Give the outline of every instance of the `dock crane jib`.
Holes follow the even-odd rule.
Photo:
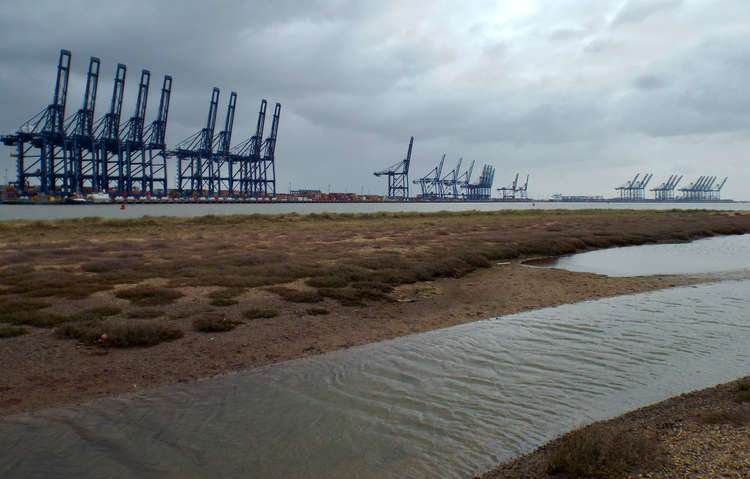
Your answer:
[[[388,192],[387,196],[390,198],[395,198],[408,199],[409,193],[408,173],[411,159],[414,138],[413,135],[410,139],[406,157],[401,161],[383,170],[373,172],[376,177],[386,176],[388,181]]]

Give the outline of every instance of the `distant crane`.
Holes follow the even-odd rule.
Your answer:
[[[97,149],[94,134],[94,123],[95,107],[98,85],[100,65],[100,59],[92,56],[90,60],[82,108],[69,120],[66,126],[68,141],[69,156],[73,164],[72,171],[73,181],[72,190],[77,193],[82,193],[83,189],[87,188],[93,191],[96,187],[99,174]]]
[[[98,188],[106,192],[113,191],[119,194],[123,194],[124,188],[124,173],[119,132],[123,98],[127,69],[124,64],[118,64],[115,73],[112,97],[110,107],[110,111],[99,120],[95,128],[97,138],[99,173]]]
[[[373,172],[376,177],[387,176],[388,180],[388,192],[387,196],[390,198],[397,198],[408,199],[409,195],[409,190],[408,175],[414,138],[413,135],[410,140],[406,157],[397,163],[381,171]]]
[[[419,184],[421,188],[421,196],[423,199],[428,198],[437,198],[441,199],[443,196],[443,190],[441,180],[442,169],[445,160],[446,154],[444,153],[438,165],[431,170],[422,178],[413,181],[413,184]]]
[[[263,142],[262,152],[263,152],[254,175],[254,181],[256,188],[253,194],[259,197],[269,197],[273,198],[276,194],[275,165],[275,153],[280,117],[281,107],[281,103],[276,103],[272,120],[270,136]]]
[[[246,197],[253,196],[257,189],[257,172],[260,164],[263,147],[263,137],[267,105],[267,101],[263,99],[260,106],[255,135],[245,140],[236,146],[232,151],[233,164],[232,171],[234,178],[233,183],[238,185],[240,197]]]
[[[122,195],[133,195],[135,187],[138,186],[136,194],[144,194],[148,187],[147,157],[145,147],[144,136],[145,120],[150,82],[150,72],[144,69],[142,71],[134,114],[123,127],[120,134],[121,144],[125,151],[120,153],[125,169],[122,184],[124,191],[118,191]]]
[[[649,190],[654,192],[654,199],[660,201],[670,201],[675,199],[674,195],[674,191],[677,185],[683,177],[682,175],[671,175],[665,182]]]
[[[524,186],[518,186],[519,174],[517,173],[514,178],[514,179],[509,187],[501,187],[496,190],[502,193],[502,199],[508,200],[523,199],[527,199],[527,191],[528,187],[529,175],[527,175]]]
[[[443,198],[458,199],[459,196],[458,187],[460,169],[463,158],[459,158],[459,159],[456,167],[445,175],[441,180],[443,194]]]
[[[237,97],[237,92],[231,92],[229,102],[227,107],[224,130],[214,137],[213,149],[215,150],[212,160],[213,160],[213,181],[215,194],[224,195],[231,195],[234,189],[234,179],[231,173],[232,159],[230,153],[231,140]]]
[[[636,176],[631,180],[619,187],[615,188],[619,193],[621,200],[634,201],[645,200],[645,188],[653,176],[653,174],[647,174],[639,181],[640,174],[636,174]]]
[[[491,188],[494,180],[495,168],[490,165],[484,165],[480,176],[478,182],[473,184],[469,183],[463,184],[460,186],[466,190],[466,198],[470,200],[488,200],[491,196]]]
[[[177,144],[174,151],[169,152],[169,156],[176,156],[178,160],[178,191],[180,195],[201,196],[205,194],[213,195],[213,178],[212,171],[213,141],[220,91],[215,86],[212,91],[206,124],[204,128]]]
[[[164,195],[168,193],[167,184],[167,165],[166,161],[167,155],[165,138],[168,119],[168,115],[171,96],[172,78],[170,75],[165,75],[163,81],[158,110],[156,119],[147,126],[144,132],[146,156],[147,184],[145,193],[152,195]],[[157,189],[155,185],[161,186]]]

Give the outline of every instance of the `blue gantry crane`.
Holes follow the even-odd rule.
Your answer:
[[[683,177],[682,175],[671,175],[666,181],[651,189],[650,191],[654,192],[654,199],[660,201],[671,201],[675,199],[675,189]]]
[[[173,79],[168,75],[164,76],[156,118],[146,125],[151,74],[149,70],[142,70],[133,115],[121,124],[127,67],[123,64],[116,65],[111,102],[107,112],[95,121],[96,102],[100,77],[101,60],[95,56],[90,59],[82,107],[67,119],[65,114],[72,54],[67,50],[60,50],[52,102],[39,113],[24,123],[12,134],[1,136],[0,141],[16,150],[12,154],[16,159],[16,188],[21,195],[57,197],[104,192],[111,196],[132,197],[164,196],[168,194],[169,157],[177,157],[178,192],[188,196],[237,196],[275,196],[275,160],[281,105],[276,103],[270,137],[263,141],[266,103],[263,99],[256,135],[233,150],[231,144],[237,94],[231,93],[224,129],[214,136],[219,94],[218,88],[213,90],[206,127],[180,143],[172,150],[167,149],[166,134]]]
[[[167,158],[166,133],[171,95],[172,79],[171,75],[165,75],[163,80],[159,104],[156,119],[147,126],[144,133],[144,138],[146,158],[146,195],[161,196],[168,194],[167,181]]]
[[[260,105],[255,134],[251,137],[238,144],[232,151],[232,161],[230,167],[233,184],[238,188],[237,195],[242,198],[253,197],[257,189],[256,183],[253,179],[257,176],[257,171],[260,164],[263,147],[263,139],[265,120],[267,105],[267,101],[263,98]]]
[[[213,172],[213,183],[215,187],[213,194],[217,194],[223,196],[229,196],[234,189],[234,180],[232,176],[232,161],[230,147],[237,97],[237,92],[231,92],[226,114],[224,129],[214,138]]]
[[[446,155],[444,152],[439,163],[433,168],[423,177],[413,181],[413,184],[418,184],[421,188],[421,199],[443,199],[443,186],[441,180],[442,171]]]
[[[262,150],[263,152],[256,169],[254,170],[252,182],[256,186],[252,196],[263,198],[272,198],[276,195],[275,164],[275,155],[281,108],[281,104],[276,102],[272,122],[270,136],[264,141]]]
[[[443,199],[459,199],[459,192],[458,185],[460,181],[460,170],[463,159],[464,158],[460,157],[456,167],[445,175],[441,180],[443,195]],[[472,163],[472,169],[473,167],[473,161]]]
[[[71,163],[67,162],[67,136],[65,130],[65,114],[71,58],[71,53],[67,50],[60,50],[56,79],[52,102],[39,113],[21,125],[14,133],[1,138],[4,145],[16,147],[17,169],[17,179],[16,184],[19,190],[24,191],[31,188],[31,182],[36,182],[39,192],[43,194],[64,194],[71,188],[67,173]]]
[[[115,73],[113,91],[109,111],[98,122],[95,129],[99,169],[99,178],[96,184],[101,191],[109,193],[122,195],[124,191],[124,170],[121,156],[122,150],[119,137],[122,105],[127,67],[123,64],[118,64]]]
[[[373,172],[376,177],[386,176],[388,181],[388,191],[387,196],[390,198],[408,199],[409,195],[409,188],[408,175],[412,152],[414,137],[411,136],[406,157],[397,163],[383,170]]]
[[[120,144],[122,150],[119,155],[123,164],[123,178],[121,183],[122,189],[118,193],[123,196],[138,196],[146,193],[148,185],[147,157],[144,138],[145,121],[151,77],[150,71],[143,69],[141,74],[134,114],[123,126],[120,133],[121,140]]]
[[[214,87],[211,94],[209,109],[205,127],[177,144],[175,149],[167,154],[177,157],[178,163],[178,170],[177,189],[180,196],[186,196],[201,197],[211,193],[208,188],[212,185],[212,173],[213,139],[220,92],[219,88]]]
[[[469,200],[489,200],[491,197],[491,190],[494,179],[495,169],[492,165],[484,165],[480,176],[477,183],[468,183],[469,175],[467,178],[467,183],[460,185],[465,190],[465,197]]]
[[[68,156],[71,160],[72,168],[72,182],[71,189],[73,193],[81,194],[86,190],[91,191],[95,190],[98,178],[97,147],[94,132],[95,107],[97,94],[100,66],[100,59],[96,57],[90,57],[82,108],[77,111],[70,120],[66,122],[66,130],[68,141]]]

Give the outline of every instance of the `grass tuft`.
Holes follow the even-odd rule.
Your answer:
[[[117,291],[114,295],[119,298],[126,299],[139,306],[151,306],[169,304],[173,302],[184,295],[175,289],[143,285]]]
[[[271,309],[266,309],[254,308],[243,312],[243,317],[249,320],[265,318],[272,318],[278,316],[279,313],[275,310]]]
[[[369,300],[379,301],[391,299],[387,295],[382,292],[375,289],[360,289],[346,287],[348,288],[322,288],[318,290],[320,295],[326,297],[338,300],[343,306],[361,306],[365,304],[364,301]]]
[[[320,302],[322,299],[321,295],[314,291],[303,291],[282,286],[267,287],[267,290],[276,294],[283,298],[286,301],[298,303],[313,303]]]
[[[330,314],[330,311],[324,308],[310,308],[306,310],[306,313],[310,315],[326,315]]]
[[[127,313],[127,317],[133,319],[152,319],[166,315],[164,311],[160,310],[146,308],[144,309],[139,309],[130,311]]]
[[[163,342],[183,337],[183,331],[156,321],[146,320],[142,321],[110,320],[103,321],[78,321],[65,324],[57,328],[56,332],[61,337],[80,340],[85,343],[94,344],[110,347],[122,347],[152,346]]]
[[[738,408],[734,409],[707,413],[700,417],[701,422],[705,424],[717,425],[720,424],[728,424],[741,425],[750,424],[750,411],[746,408]]]
[[[196,331],[205,332],[225,332],[234,329],[239,323],[235,321],[231,321],[221,316],[214,315],[210,315],[199,318],[196,318],[193,322],[193,327]]]
[[[664,461],[665,455],[655,436],[644,431],[634,431],[598,423],[570,432],[562,436],[558,445],[551,453],[547,469],[550,474],[565,474],[569,477],[613,477],[637,470],[642,467],[658,464]]]
[[[101,320],[107,317],[116,315],[121,313],[122,309],[118,307],[112,306],[104,306],[100,307],[90,308],[83,311],[79,315],[79,319],[84,320]]]
[[[7,338],[14,337],[30,333],[28,329],[22,327],[6,326],[2,326],[0,329],[0,338]]]
[[[242,294],[246,291],[244,288],[224,288],[213,292],[209,294],[210,299],[211,297],[210,305],[215,306],[228,306],[233,305],[239,302],[233,298]]]

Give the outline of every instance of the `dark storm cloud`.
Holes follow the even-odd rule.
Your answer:
[[[229,91],[239,92],[234,138],[239,141],[252,134],[261,97],[283,105],[278,152],[280,185],[307,183],[320,187],[382,189],[382,183],[370,173],[402,158],[410,135],[416,136],[414,168],[427,171],[445,150],[454,161],[458,156],[537,171],[531,182],[543,193],[555,192],[554,182],[565,181],[555,166],[562,164],[593,174],[635,163],[651,149],[673,153],[676,162],[698,161],[694,148],[683,148],[683,136],[694,136],[719,149],[720,143],[707,141],[706,135],[733,135],[732,153],[748,142],[749,81],[746,0],[719,0],[709,3],[668,0],[599,0],[472,2],[457,9],[455,3],[423,0],[413,2],[320,0],[314,1],[127,2],[72,0],[5,4],[0,19],[0,91],[4,92],[0,114],[0,132],[14,128],[50,102],[59,48],[69,48],[73,54],[68,112],[78,109],[89,55],[102,57],[97,117],[107,110],[116,62],[128,64],[125,117],[131,115],[138,76],[143,67],[152,71],[149,119],[158,101],[158,87],[164,74],[175,76],[167,142],[173,144],[204,126],[211,87],[222,88],[218,124],[222,124]],[[568,183],[584,184],[579,174]],[[602,185],[611,180],[602,172]],[[0,160],[12,164],[3,153]]]

